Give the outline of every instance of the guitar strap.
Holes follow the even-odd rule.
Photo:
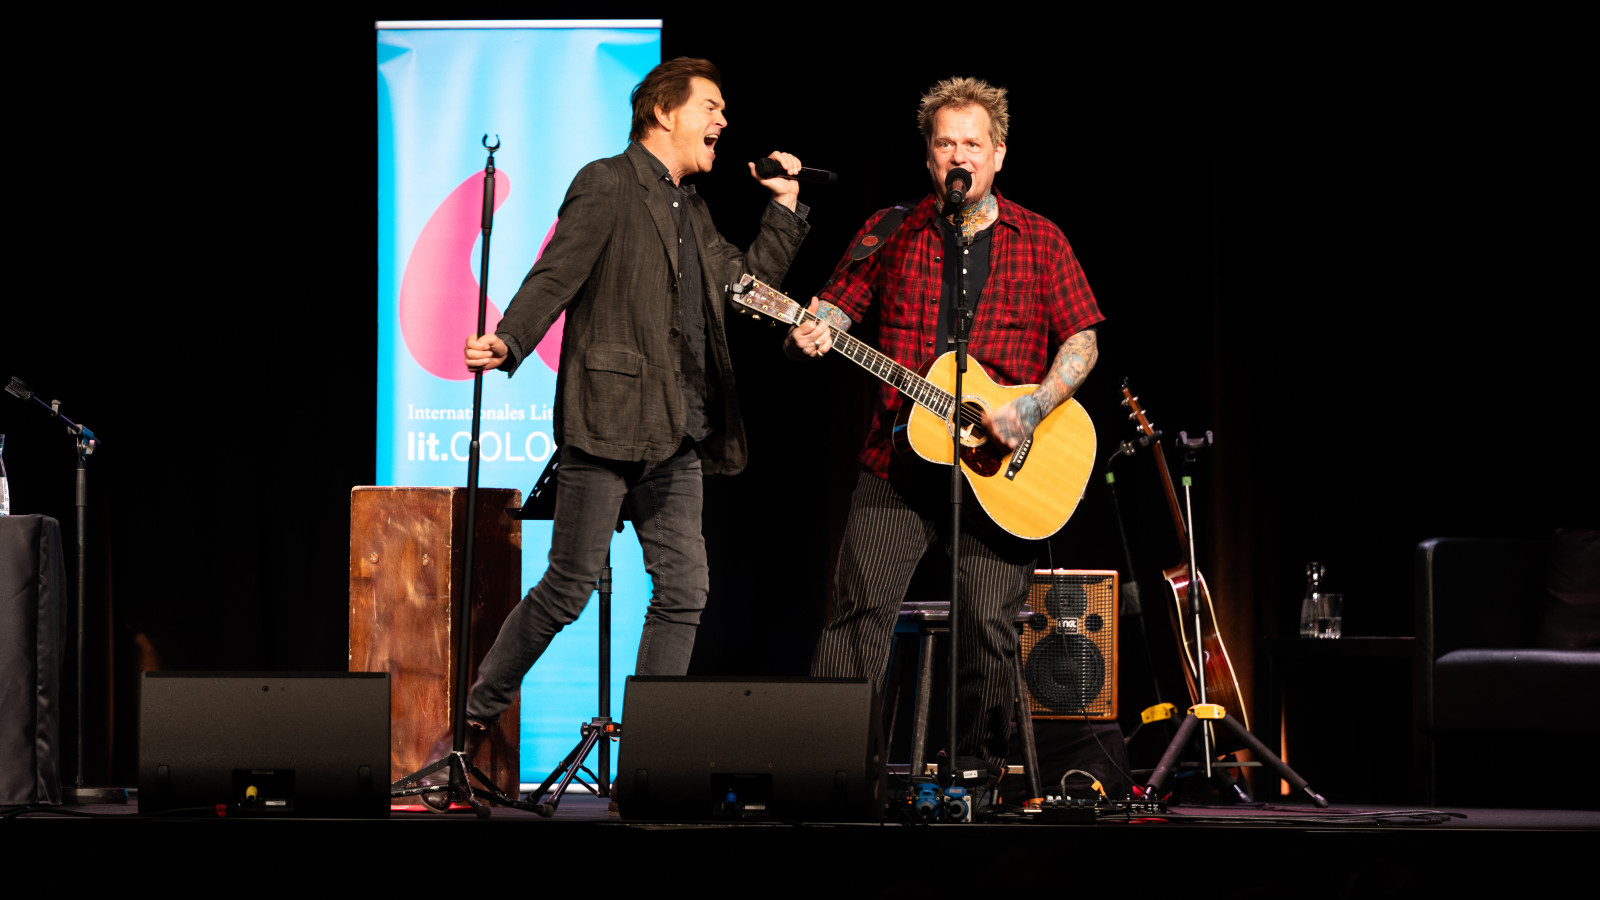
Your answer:
[[[851,246],[849,253],[851,263],[857,263],[865,259],[884,246],[902,225],[908,212],[920,202],[920,199],[899,202],[892,206],[869,231]],[[844,273],[840,270],[830,277],[823,287],[825,289],[830,286]]]
[[[858,262],[866,258],[883,246],[901,226],[908,212],[920,202],[920,199],[897,203],[876,223],[872,229],[853,245],[850,250],[850,257],[853,262]]]

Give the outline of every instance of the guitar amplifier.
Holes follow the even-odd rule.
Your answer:
[[[1102,721],[1117,719],[1117,666],[1118,572],[1110,570],[1036,570],[1028,594],[1026,610],[1034,614],[1021,632],[1021,647],[1029,710],[1033,718]]]

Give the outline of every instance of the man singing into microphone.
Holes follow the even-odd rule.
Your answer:
[[[962,268],[966,270],[968,306],[975,311],[970,335],[970,355],[1001,385],[1038,384],[1038,389],[993,411],[985,427],[1009,448],[1027,439],[1036,425],[1075,393],[1098,358],[1094,325],[1103,318],[1070,245],[1055,224],[998,196],[992,185],[1006,155],[1009,118],[1005,90],[973,78],[953,78],[936,84],[921,100],[919,117],[934,194],[920,201],[873,254],[855,263],[846,255],[812,307],[822,321],[840,330],[876,314],[883,352],[914,370],[952,348],[950,322]],[[897,612],[919,560],[935,542],[944,543],[949,522],[949,469],[900,456],[892,447],[892,430],[904,395],[882,384],[839,557],[831,616],[814,654],[812,675],[871,678],[881,690]],[[1015,681],[1013,619],[1024,602],[1038,544],[1016,538],[985,519],[967,503],[961,534],[957,754],[982,758],[996,776],[1005,763]],[[791,357],[822,357],[832,346],[829,327],[815,323],[791,330],[784,347]],[[944,202],[953,171],[965,185],[964,218],[958,231]],[[869,218],[855,242],[865,239],[890,209]]]
[[[681,58],[657,65],[632,92],[633,127],[625,153],[584,166],[569,187],[548,245],[506,310],[495,334],[467,338],[464,354],[468,369],[515,372],[564,310],[566,314],[552,425],[562,452],[548,571],[509,616],[481,666],[467,702],[469,758],[556,633],[579,616],[593,590],[626,498],[654,588],[638,649],[638,675],[684,675],[710,585],[701,523],[702,473],[736,474],[746,463],[746,445],[724,328],[725,287],[747,272],[772,281],[782,279],[808,229],[798,197],[799,160],[785,153],[770,154],[781,170],[759,182],[772,193],[755,240],[746,254],[720,237],[703,200],[679,179],[711,170],[720,133],[727,125],[718,69],[706,60]]]

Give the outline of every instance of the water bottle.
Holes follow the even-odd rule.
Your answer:
[[[0,516],[10,515],[10,507],[9,488],[3,458],[5,435],[0,434]]]
[[[1318,632],[1318,603],[1321,590],[1321,581],[1326,570],[1322,563],[1313,561],[1308,563],[1306,567],[1307,586],[1300,610],[1299,633],[1302,638],[1315,638],[1320,636]]]

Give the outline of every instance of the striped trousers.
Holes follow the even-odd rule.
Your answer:
[[[930,478],[900,487],[865,471],[858,479],[840,553],[831,616],[815,650],[811,674],[817,677],[871,678],[876,692],[882,692],[898,613],[918,563],[935,544],[947,550],[949,513],[947,469],[939,468]],[[988,522],[964,517],[961,534],[957,755],[977,756],[995,766],[1004,766],[1016,687],[1014,657],[1017,638],[1013,621],[1026,596],[1039,545],[1009,535]],[[944,600],[946,596],[915,598],[924,601]]]

